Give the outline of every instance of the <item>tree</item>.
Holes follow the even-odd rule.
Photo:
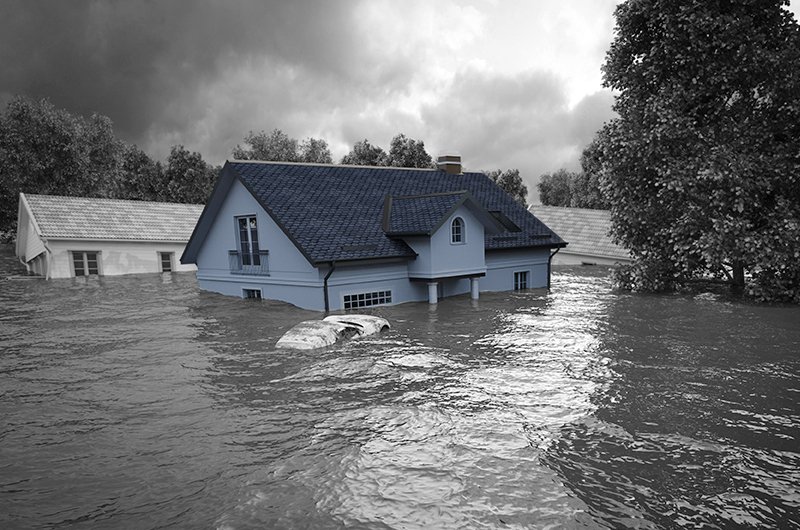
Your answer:
[[[250,131],[244,138],[245,147],[238,145],[234,148],[232,154],[235,159],[293,162],[324,163],[332,163],[332,156],[328,144],[322,139],[308,138],[302,142],[290,137],[280,129],[274,129],[270,134],[263,131],[256,133]]]
[[[98,197],[112,196],[119,187],[119,182],[122,177],[121,162],[125,145],[114,136],[111,120],[96,114],[87,119],[57,108],[46,99],[34,100],[22,97],[16,97],[8,103],[5,113],[0,115],[0,232],[14,232],[19,192]]]
[[[497,170],[491,171],[485,173],[488,177],[510,195],[520,204],[524,207],[527,207],[526,199],[528,191],[519,173],[519,169],[511,169],[506,171]]]
[[[732,282],[760,300],[800,302],[800,145],[800,74],[792,65],[800,64],[800,28],[781,0],[685,0],[635,0],[616,7],[616,32],[603,68],[605,85],[618,92],[614,108],[619,117],[608,123],[597,135],[603,190],[610,201],[614,238],[632,252],[633,265],[620,271],[617,279],[621,287],[637,290],[671,290],[683,283],[709,277]]]
[[[122,170],[124,175],[119,188],[115,193],[113,197],[120,198],[153,201],[165,201],[167,197],[167,183],[165,179],[164,170],[160,162],[153,161],[147,154],[137,147],[132,145],[127,147],[123,155]]]
[[[308,138],[300,144],[299,151],[299,158],[304,162],[311,163],[330,164],[333,162],[331,153],[327,143],[324,140],[311,138]]]
[[[211,166],[204,161],[200,153],[187,151],[182,145],[172,146],[164,174],[166,188],[164,200],[172,202],[204,204],[212,192],[219,169]]]
[[[611,206],[602,189],[600,176],[602,168],[600,161],[600,148],[594,140],[582,151],[581,162],[582,171],[576,175],[571,184],[570,193],[571,193],[570,206],[578,208],[601,209],[608,210]]]
[[[416,141],[407,137],[402,133],[397,135],[392,139],[388,156],[388,165],[396,167],[425,168],[434,168],[435,166],[432,157],[426,152],[423,141]]]
[[[553,173],[541,175],[538,185],[539,194],[542,204],[546,205],[568,207],[571,205],[571,192],[572,184],[576,174],[563,169],[560,169]]]
[[[271,133],[267,134],[264,130],[257,133],[250,131],[244,138],[245,147],[238,145],[233,149],[233,158],[243,160],[253,160],[274,161],[297,162],[301,160],[298,151],[298,140],[289,137],[286,133],[278,129],[274,129]]]
[[[371,145],[366,138],[362,141],[356,142],[350,152],[341,159],[341,164],[375,166],[389,166],[389,158],[385,151],[380,147]]]

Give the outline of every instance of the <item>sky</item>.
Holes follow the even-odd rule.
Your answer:
[[[336,162],[358,141],[365,139],[388,150],[391,138],[400,133],[424,143],[429,154],[459,153],[466,170],[519,169],[534,199],[538,176],[561,169],[578,170],[580,154],[604,122],[612,118],[613,94],[602,86],[601,64],[613,36],[615,0],[288,0],[104,0],[0,0],[0,106],[17,94],[48,99],[57,106],[82,115],[102,114],[112,118],[116,134],[159,160],[165,159],[172,145],[181,144],[213,164],[222,164],[249,131],[270,131],[277,128],[300,140],[311,137],[327,140]],[[800,1],[789,7],[797,19]]]

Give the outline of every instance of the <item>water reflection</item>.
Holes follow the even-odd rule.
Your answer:
[[[800,313],[797,308],[751,306],[715,293],[664,297],[614,296],[606,309],[608,326],[600,348],[611,359],[610,369],[618,374],[604,393],[598,395],[598,408],[591,418],[565,426],[560,440],[548,451],[545,462],[563,476],[566,484],[589,508],[592,517],[610,527],[785,527],[800,524],[798,436],[800,432],[798,359],[791,352],[798,351]]]
[[[447,528],[506,525],[510,527],[567,523],[583,511],[583,504],[575,500],[551,469],[538,463],[540,456],[558,437],[562,426],[591,414],[596,408],[592,400],[612,375],[597,348],[604,301],[581,302],[583,295],[555,296],[544,291],[485,296],[477,305],[464,298],[443,300],[433,309],[422,303],[381,309],[378,314],[394,323],[391,331],[304,355],[279,350],[231,355],[231,339],[247,333],[236,318],[226,319],[225,341],[214,346],[219,352],[210,381],[227,404],[236,394],[241,418],[258,417],[259,427],[241,430],[237,440],[267,465],[253,472],[240,487],[240,501],[216,521],[220,527],[287,524],[287,511],[300,510],[312,526],[332,527]],[[597,290],[597,278],[590,284],[577,289]],[[281,333],[262,338],[273,343]],[[213,318],[216,327],[224,319]]]
[[[476,304],[464,297],[443,300],[436,308],[413,303],[375,311],[392,322],[391,331],[303,354],[274,348],[275,341],[296,322],[321,315],[267,301],[250,302],[197,291],[193,274],[151,275],[89,282],[18,280],[0,282],[0,494],[2,527],[359,528],[531,528],[792,526],[798,514],[798,349],[798,309],[751,307],[718,295],[648,297],[614,294],[604,270],[578,268],[557,270],[552,290],[483,295]]]

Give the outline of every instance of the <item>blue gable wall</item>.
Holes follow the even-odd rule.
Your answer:
[[[198,268],[197,277],[200,288],[221,293],[241,297],[244,289],[261,289],[263,298],[282,300],[304,307],[323,309],[322,282],[317,269],[312,266],[243,185],[239,181],[234,181],[203,243],[196,260]],[[260,248],[268,251],[269,276],[256,276],[235,274],[230,271],[228,251],[237,249],[237,230],[235,217],[256,214]]]

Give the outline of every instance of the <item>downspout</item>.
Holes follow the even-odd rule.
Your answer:
[[[324,278],[324,304],[325,312],[328,313],[329,311],[329,298],[328,285],[328,281],[335,269],[335,261],[331,261],[329,270]]]
[[[550,289],[551,285],[551,266],[552,258],[559,252],[560,248],[561,247],[557,247],[554,252],[550,253],[549,256],[548,260],[547,279],[547,288]]]
[[[51,274],[52,256],[53,254],[50,248],[48,247],[46,239],[43,239],[43,245],[46,251],[46,270],[45,279],[47,280],[51,279]]]

